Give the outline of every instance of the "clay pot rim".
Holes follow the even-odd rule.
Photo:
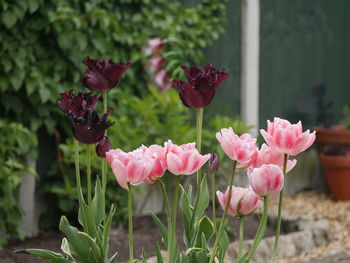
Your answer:
[[[350,169],[350,157],[349,155],[341,156],[332,155],[320,154],[320,157],[321,165],[331,167],[349,167]]]

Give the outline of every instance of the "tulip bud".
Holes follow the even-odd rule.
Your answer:
[[[216,173],[218,171],[219,165],[219,161],[218,157],[216,153],[211,153],[209,161],[209,172]]]
[[[111,149],[111,144],[107,136],[103,136],[103,138],[99,141],[96,144],[96,154],[100,157],[105,158],[106,156],[106,152],[110,151]]]

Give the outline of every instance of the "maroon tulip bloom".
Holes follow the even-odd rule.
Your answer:
[[[91,93],[83,93],[79,92],[76,96],[73,91],[70,91],[65,93],[60,93],[61,97],[58,102],[60,108],[68,118],[71,121],[73,134],[76,139],[80,142],[84,144],[94,144],[98,142],[103,137],[105,130],[113,124],[107,121],[107,117],[108,117],[112,110],[113,109],[108,110],[103,116],[101,120],[97,114],[94,110],[96,103],[100,98],[100,96],[92,96]]]
[[[105,90],[109,90],[118,85],[125,71],[132,65],[132,61],[125,62],[120,64],[114,63],[111,59],[105,60],[96,60],[88,58],[82,61],[88,68],[84,73],[84,75],[81,81],[88,89],[93,90],[98,90],[100,91]]]
[[[203,108],[210,104],[215,94],[216,90],[223,80],[227,78],[228,74],[223,71],[218,71],[210,64],[204,67],[198,67],[193,63],[190,68],[183,66],[182,67],[186,74],[187,82],[182,81],[178,80],[173,80],[173,85],[179,92],[180,97],[185,106],[192,108]]]
[[[106,152],[110,151],[112,147],[111,143],[110,142],[108,137],[107,136],[103,136],[101,140],[96,143],[96,154],[100,157],[105,158],[106,156]]]

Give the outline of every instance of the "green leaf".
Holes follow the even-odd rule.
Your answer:
[[[95,240],[91,238],[88,234],[79,231],[77,228],[70,226],[68,221],[66,217],[62,216],[60,221],[59,228],[67,237],[69,243],[74,249],[82,263],[89,263],[93,262],[98,263],[103,262],[103,260],[100,256],[99,249],[97,245]]]
[[[108,263],[114,263],[118,254],[118,252],[117,252],[109,259]]]
[[[109,214],[104,226],[103,231],[102,251],[103,255],[108,255],[109,245],[109,234],[111,226],[112,221],[116,210],[115,209],[113,204],[112,203]]]
[[[142,248],[142,254],[141,259],[142,257],[142,263],[147,263],[147,258],[144,248]]]
[[[14,252],[19,253],[24,253],[29,254],[40,257],[41,258],[46,259],[52,262],[57,263],[70,263],[75,262],[64,258],[61,254],[52,251],[41,249],[25,249],[23,250],[18,250]]]
[[[156,253],[157,263],[164,263],[163,257],[162,257],[160,248],[158,243],[157,242],[156,249]]]
[[[204,216],[199,220],[198,233],[197,245],[199,245],[201,240],[198,239],[202,238],[202,235],[204,235],[206,242],[207,243],[213,235],[214,233],[214,226],[213,224],[207,216]],[[202,248],[204,245],[206,244],[202,244]]]
[[[186,192],[182,186],[180,186],[181,188],[182,194],[180,200],[180,210],[184,227],[184,233],[185,231],[184,240],[186,246],[190,246],[191,241],[192,237],[192,231],[193,226],[190,225],[193,212],[193,208],[191,206],[189,198]]]
[[[6,11],[8,12],[3,13],[2,20],[3,22],[7,28],[11,28],[16,22],[17,21],[17,17],[14,12],[10,11]]]
[[[105,210],[105,200],[103,194],[103,190],[99,178],[97,177],[95,188],[95,195],[91,203],[94,220],[95,225],[98,226],[100,225],[103,219]]]
[[[219,248],[218,252],[219,262],[222,263],[224,262],[224,258],[228,247],[229,245],[229,238],[226,232],[227,231],[222,231],[222,233],[219,242]]]
[[[197,209],[196,214],[195,216],[198,218],[202,216],[204,213],[209,204],[209,192],[207,182],[207,175],[204,175],[203,179],[202,177],[200,196]]]
[[[154,213],[150,212],[149,213],[151,217],[152,217],[156,224],[161,234],[163,240],[162,240],[166,247],[168,247],[168,231],[164,224],[161,221]]]
[[[35,12],[39,7],[39,1],[37,0],[27,0],[28,2],[29,10],[31,14]]]
[[[48,90],[44,85],[41,85],[40,89],[39,87],[39,94],[42,102],[44,103],[48,101],[51,95],[49,88]]]
[[[73,259],[70,249],[69,244],[66,238],[64,238],[62,239],[61,248],[62,252],[71,260],[74,261],[74,257]]]

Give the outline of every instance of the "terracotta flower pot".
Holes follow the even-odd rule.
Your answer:
[[[345,127],[341,125],[335,125],[337,126],[332,126],[331,129],[326,129],[322,127],[315,127],[314,129],[316,132],[316,138],[317,146],[319,153],[322,153],[325,147],[326,146],[330,144],[337,144],[342,146],[349,154],[350,152],[350,130],[345,129]]]
[[[337,156],[320,154],[320,159],[321,165],[324,171],[326,179],[331,195],[334,200],[350,200],[350,156]]]

